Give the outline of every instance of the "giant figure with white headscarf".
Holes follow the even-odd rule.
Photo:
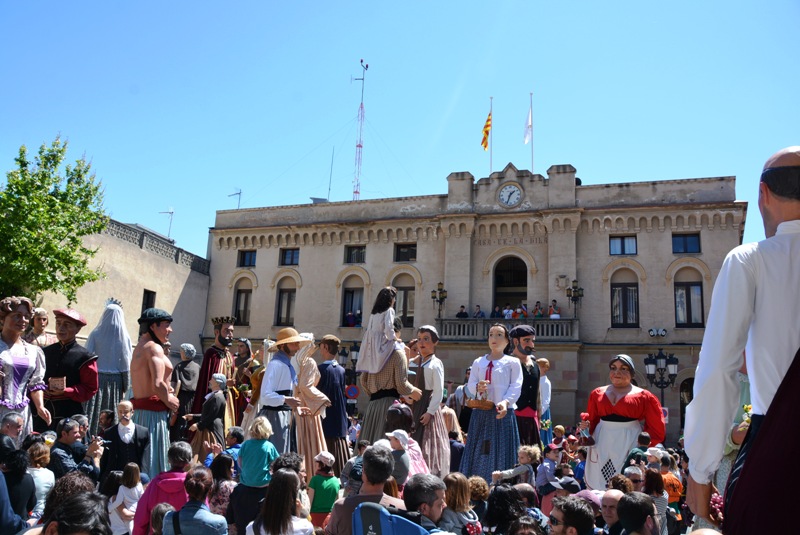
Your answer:
[[[116,408],[119,402],[127,396],[130,385],[130,368],[132,353],[131,340],[125,322],[123,310],[120,302],[110,297],[98,324],[88,337],[86,347],[89,352],[98,355],[97,362],[99,388],[96,395],[84,404],[84,411],[89,419],[89,429],[92,434],[97,434],[100,412],[107,409],[116,412]]]

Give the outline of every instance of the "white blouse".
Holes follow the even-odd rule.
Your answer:
[[[485,355],[476,359],[471,366],[470,378],[465,390],[469,398],[475,398],[477,383],[486,378],[486,373],[489,367],[489,362],[493,363],[491,382],[487,390],[487,398],[496,404],[507,400],[509,408],[516,408],[516,402],[520,395],[523,381],[521,367],[519,359],[506,355],[495,361],[491,361]]]

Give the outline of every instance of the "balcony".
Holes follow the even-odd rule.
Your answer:
[[[436,319],[436,325],[442,341],[487,341],[490,327],[497,322],[512,328],[517,325],[526,324],[533,326],[536,330],[536,342],[572,342],[579,341],[579,319],[549,319],[541,318],[513,319],[509,320],[492,318],[480,319],[465,318],[463,319]]]

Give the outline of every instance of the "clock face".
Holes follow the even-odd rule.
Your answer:
[[[513,207],[519,204],[522,200],[522,192],[520,187],[516,184],[507,184],[500,189],[498,193],[498,200],[504,207]]]

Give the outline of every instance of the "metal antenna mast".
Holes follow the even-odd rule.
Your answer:
[[[174,211],[173,207],[169,207],[169,211],[159,212],[161,214],[168,214],[170,219],[168,230],[168,236],[166,237],[170,238],[171,234],[171,228],[173,219]]]
[[[368,69],[368,65],[361,58],[360,62],[362,69],[362,77],[354,79],[362,81],[361,101],[358,113],[358,137],[356,146],[355,167],[355,173],[353,183],[353,200],[360,200],[360,182],[362,158],[363,140],[364,110],[364,92],[365,74]]]
[[[239,188],[236,189],[239,190],[235,193],[228,195],[228,197],[236,196],[238,197],[237,202],[237,209],[240,209],[240,205],[242,190]]]

